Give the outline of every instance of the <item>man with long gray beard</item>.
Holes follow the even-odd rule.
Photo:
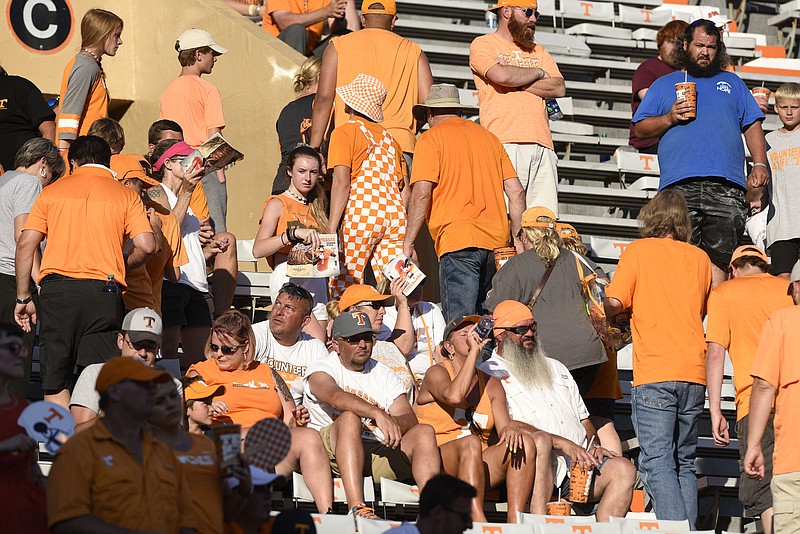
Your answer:
[[[554,483],[560,496],[567,497],[569,490],[569,466],[576,462],[593,471],[594,478],[589,493],[589,503],[598,503],[596,514],[599,521],[609,521],[610,516],[623,517],[630,507],[635,476],[635,468],[631,462],[599,446],[590,446],[597,431],[588,419],[589,414],[579,394],[577,385],[564,365],[546,356],[539,343],[536,334],[536,323],[530,309],[519,301],[506,300],[497,305],[494,312],[494,334],[497,346],[491,357],[478,368],[501,381],[505,389],[511,418],[529,425],[530,432],[545,431],[552,435]]]
[[[708,254],[712,262],[712,278],[714,287],[723,281],[734,249],[740,244],[748,211],[747,197],[752,201],[750,208],[760,212],[759,189],[766,184],[769,176],[765,140],[761,125],[764,116],[746,85],[737,75],[721,70],[728,59],[720,31],[711,20],[699,19],[685,29],[683,47],[678,49],[680,62],[685,70],[663,76],[653,83],[632,119],[637,138],[646,139],[661,136],[658,151],[660,170],[660,190],[668,187],[680,191],[686,199],[692,221],[692,241]],[[696,85],[696,117],[689,99],[676,99],[676,84],[687,81]],[[741,139],[742,134],[752,157],[753,168],[746,180],[744,172],[744,148]]]
[[[526,207],[544,206],[558,215],[557,186],[557,157],[555,153],[544,99],[563,97],[565,93],[565,83],[556,63],[542,45],[534,41],[536,22],[539,16],[537,0],[498,0],[498,4],[486,10],[496,12],[498,24],[496,32],[478,37],[470,44],[470,64],[478,93],[481,124],[503,143],[526,193]]]

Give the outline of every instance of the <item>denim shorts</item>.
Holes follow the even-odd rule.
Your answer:
[[[733,252],[742,243],[748,206],[745,190],[725,179],[712,177],[701,177],[686,179],[667,187],[683,194],[688,205],[690,218],[692,223],[692,242],[706,252],[713,263],[726,272]]]

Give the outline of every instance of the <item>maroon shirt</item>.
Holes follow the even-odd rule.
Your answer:
[[[640,90],[649,88],[655,80],[667,74],[674,72],[674,69],[658,58],[652,58],[643,62],[636,70],[633,77],[632,86],[632,97],[631,101],[632,117],[634,116],[638,108],[641,103],[641,99],[637,96]],[[635,134],[633,122],[629,128],[630,145],[640,150],[646,148],[651,147],[658,144],[660,138],[655,138],[643,140],[637,138]]]

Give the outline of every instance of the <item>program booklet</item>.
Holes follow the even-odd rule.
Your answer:
[[[405,284],[403,290],[403,294],[407,296],[411,294],[418,285],[424,280],[426,276],[408,257],[401,253],[394,257],[382,270],[384,276],[391,281],[400,276],[406,275]]]
[[[181,161],[182,168],[188,172],[197,165],[204,167],[205,174],[221,169],[243,159],[244,155],[240,152],[232,147],[219,133],[216,133],[199,147]]]
[[[312,250],[312,246],[301,243],[295,244],[290,251],[287,262],[286,275],[290,277],[305,278],[322,278],[336,276],[340,273],[338,251],[338,240],[336,234],[319,234],[320,246],[318,250]]]

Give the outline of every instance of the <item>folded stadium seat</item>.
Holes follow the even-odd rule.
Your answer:
[[[594,524],[578,525],[554,524],[536,525],[540,534],[571,534],[575,533],[582,534],[623,534],[621,524],[617,523],[592,523]]]
[[[498,523],[483,523],[475,522],[472,529],[465,530],[463,534],[538,534],[533,525]]]
[[[670,531],[671,532],[688,532],[690,529],[688,520],[677,521],[650,519],[624,518],[619,518],[611,517],[611,524],[619,524],[622,528],[622,534],[634,534],[634,531],[638,529]]]
[[[402,522],[398,521],[378,520],[372,520],[361,517],[357,517],[358,533],[361,534],[381,534],[394,527],[400,526]],[[348,517],[352,521],[352,518]]]
[[[293,497],[295,504],[298,502],[313,502],[313,497],[301,474],[295,472],[292,477]],[[375,494],[373,478],[369,476],[364,478],[364,482],[363,491],[364,499],[367,504],[375,504]],[[341,478],[333,478],[334,494],[334,503],[344,503],[346,500],[344,489]]]
[[[581,525],[596,524],[596,518],[594,515],[584,516],[554,516],[525,513],[517,512],[517,523],[522,524],[542,525],[551,524],[562,524]]]
[[[316,532],[319,534],[355,534],[355,526],[352,516],[346,515],[324,514],[311,514],[316,526]]]

